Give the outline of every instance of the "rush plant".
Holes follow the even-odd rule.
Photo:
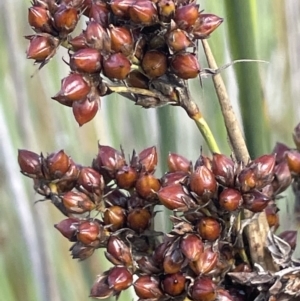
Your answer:
[[[83,260],[91,256],[99,249],[104,249],[106,258],[114,266],[97,277],[89,296],[101,299],[119,295],[132,285],[139,300],[156,301],[171,300],[198,301],[295,300],[299,296],[300,278],[299,262],[292,257],[296,242],[296,231],[286,231],[278,235],[274,234],[279,224],[276,202],[282,192],[292,185],[295,193],[299,198],[300,156],[300,124],[294,130],[295,150],[278,142],[272,153],[255,158],[250,158],[241,132],[227,95],[220,73],[206,39],[224,21],[219,16],[201,11],[199,4],[192,0],[60,0],[34,0],[28,11],[28,22],[36,33],[26,37],[29,41],[26,55],[42,68],[54,57],[59,46],[68,48],[70,74],[61,80],[61,89],[51,98],[61,104],[70,107],[77,122],[81,126],[93,119],[100,107],[101,98],[112,93],[119,93],[144,108],[155,108],[166,105],[181,106],[197,126],[206,141],[211,154],[200,154],[195,163],[177,153],[170,153],[167,159],[168,168],[163,175],[155,174],[158,158],[156,146],[149,146],[137,153],[134,149],[128,160],[124,150],[100,144],[96,155],[88,167],[75,162],[62,150],[47,154],[38,154],[28,150],[19,150],[18,161],[22,173],[33,180],[34,190],[51,203],[66,217],[54,227],[72,243],[70,251],[73,258]],[[191,98],[188,79],[200,77],[209,75],[213,77],[233,154],[222,154],[198,106]],[[158,206],[169,208],[172,230],[168,233],[156,231],[155,216],[159,212]],[[204,50],[210,68],[203,68],[199,65],[197,52],[201,45]],[[85,28],[77,35],[72,34],[80,19],[85,19]]]

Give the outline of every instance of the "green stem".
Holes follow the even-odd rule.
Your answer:
[[[194,117],[192,117],[192,118],[196,124],[206,142],[209,148],[212,153],[220,153],[220,151],[216,141],[207,123],[203,117],[199,114]]]

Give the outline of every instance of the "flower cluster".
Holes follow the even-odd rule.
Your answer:
[[[272,297],[273,293],[269,290],[278,276],[270,276],[268,282],[258,285],[252,284],[261,279],[255,268],[248,260],[248,250],[242,235],[243,225],[239,218],[242,209],[248,209],[255,213],[266,211],[270,225],[274,232],[278,224],[277,212],[275,202],[276,196],[287,188],[291,183],[292,179],[289,160],[291,150],[287,151],[282,160],[274,154],[264,155],[250,162],[245,166],[222,154],[213,154],[212,158],[201,155],[194,165],[186,158],[178,154],[170,153],[167,159],[168,170],[161,178],[155,177],[155,170],[158,160],[155,146],[147,148],[137,154],[134,150],[129,162],[125,158],[124,152],[105,145],[99,145],[98,153],[90,167],[78,165],[62,150],[45,156],[26,150],[20,150],[18,158],[21,171],[24,175],[33,179],[35,190],[53,203],[67,218],[55,225],[56,229],[74,244],[69,248],[73,257],[83,260],[92,255],[97,248],[105,248],[105,256],[114,266],[99,276],[91,290],[90,296],[98,298],[116,296],[132,285],[139,299],[148,301],[179,300],[209,301],[218,300],[227,301],[254,300],[257,296]],[[285,268],[290,267],[273,246],[280,243],[285,246],[290,255],[295,246],[296,231],[282,233],[281,238],[270,233],[271,246],[270,251],[276,263]],[[163,233],[155,230],[154,220],[159,204],[171,210],[173,214],[170,218],[173,226],[169,233]],[[243,281],[246,275],[250,275],[248,281]]]
[[[148,90],[155,90],[152,82],[159,79],[168,82],[169,77],[173,78],[174,84],[178,84],[177,80],[197,77],[201,71],[196,54],[197,40],[207,38],[224,20],[215,15],[203,13],[194,0],[114,0],[110,1],[102,0],[33,0],[33,6],[29,8],[28,19],[30,25],[37,34],[25,37],[30,40],[27,52],[27,57],[34,60],[42,67],[54,56],[58,47],[62,44],[69,49],[69,65],[71,70],[70,74],[61,81],[61,90],[52,98],[62,104],[71,107],[76,121],[81,125],[91,120],[97,113],[101,97],[112,92],[111,85],[116,84],[126,87]],[[145,107],[153,106],[162,96],[154,99],[135,95],[139,90],[127,93],[124,89],[123,94]],[[81,17],[86,19],[86,27],[79,35],[72,37],[71,35]],[[162,94],[171,100],[177,97],[165,91],[159,91],[158,95]]]

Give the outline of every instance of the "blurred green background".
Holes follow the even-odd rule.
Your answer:
[[[25,53],[27,42],[22,36],[33,34],[27,23],[27,12],[30,2],[21,0],[1,0],[0,11],[0,163],[0,300],[45,301],[89,301],[89,291],[97,275],[107,268],[107,264],[100,251],[84,262],[72,261],[68,251],[71,244],[59,234],[52,225],[64,218],[50,203],[32,204],[40,197],[33,192],[31,180],[21,176],[17,162],[17,149],[27,149],[37,152],[49,153],[63,148],[76,162],[89,165],[97,152],[97,141],[118,148],[121,143],[128,155],[134,147],[138,151],[153,145],[157,146],[161,160],[165,160],[169,151],[177,152],[195,161],[201,148],[207,153],[207,149],[195,126],[182,109],[174,107],[144,110],[131,102],[115,95],[102,100],[101,109],[93,121],[79,129],[72,115],[71,110],[50,99],[60,88],[60,79],[68,75],[68,67],[60,58],[68,54],[62,50],[45,68],[38,72],[32,61],[26,60]],[[201,8],[225,18],[224,22],[209,40],[219,66],[236,59],[265,59],[269,64],[245,63],[231,67],[223,71],[223,76],[239,120],[243,119],[249,148],[253,157],[271,150],[277,140],[292,146],[292,130],[300,120],[299,98],[300,94],[300,36],[300,2],[289,0],[242,1],[238,0],[216,1],[200,1]],[[203,112],[224,153],[231,154],[211,79],[203,80],[203,88],[199,89],[199,80],[191,81],[193,96]],[[281,216],[281,229],[296,228],[296,216],[293,210],[293,196],[285,192],[286,197],[280,200]],[[201,47],[198,55],[202,66],[207,66]],[[131,300],[133,296],[122,294],[120,300]],[[159,217],[157,223],[163,223]],[[162,172],[160,167],[157,174]]]

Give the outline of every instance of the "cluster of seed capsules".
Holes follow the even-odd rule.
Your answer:
[[[264,155],[244,165],[222,154],[214,154],[211,158],[201,155],[194,165],[187,158],[171,152],[167,158],[168,170],[161,178],[156,177],[157,153],[155,147],[146,148],[138,154],[134,151],[129,161],[125,159],[123,150],[119,151],[109,146],[99,145],[98,153],[90,167],[78,165],[62,150],[45,156],[26,150],[19,150],[18,159],[21,171],[24,175],[33,179],[35,190],[53,203],[67,218],[55,225],[56,229],[74,244],[70,249],[73,258],[83,260],[92,255],[96,249],[105,248],[105,256],[114,266],[99,276],[92,288],[90,296],[97,298],[118,297],[121,292],[129,287],[133,286],[139,300],[157,301],[190,299],[196,301],[239,301],[254,300],[259,293],[256,287],[237,284],[228,276],[229,272],[240,273],[251,272],[252,268],[241,254],[241,249],[238,216],[242,209],[248,209],[255,213],[265,210],[271,230],[275,231],[278,226],[277,208],[275,204],[276,196],[283,191],[292,183],[293,177],[297,180],[300,174],[300,153],[278,144],[274,149],[278,154]],[[170,217],[173,227],[169,233],[163,233],[155,230],[154,219],[161,205],[169,209],[174,213]],[[286,231],[278,235],[294,249],[296,245],[296,231]],[[299,148],[299,134],[295,139]],[[296,129],[295,133],[299,133],[300,125]]]
[[[58,47],[62,44],[69,49],[69,65],[71,70],[70,74],[61,81],[61,90],[52,98],[64,105],[72,107],[75,119],[81,125],[91,120],[97,113],[101,96],[111,93],[105,79],[113,83],[121,84],[125,87],[148,89],[152,80],[162,77],[166,77],[170,74],[184,80],[199,76],[200,68],[196,53],[197,40],[206,38],[222,23],[223,19],[215,15],[201,12],[194,0],[91,0],[33,0],[33,5],[29,8],[28,19],[30,25],[36,33],[26,37],[29,41],[27,52],[27,58],[32,59],[42,67],[54,56]],[[73,37],[70,35],[74,30],[81,17],[86,19],[86,28],[78,35]]]

